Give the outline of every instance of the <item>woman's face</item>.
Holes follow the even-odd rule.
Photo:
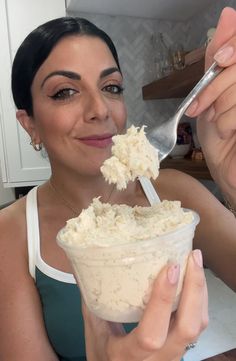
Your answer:
[[[124,132],[126,121],[126,110],[122,94],[123,79],[115,61],[107,45],[99,37],[83,36],[70,36],[60,41],[54,48],[36,74],[32,86],[33,109],[34,113],[33,120],[37,139],[43,143],[47,151],[53,167],[67,167],[86,174],[97,173],[103,161],[111,155],[112,135]]]

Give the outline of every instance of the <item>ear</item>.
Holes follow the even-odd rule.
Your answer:
[[[37,129],[35,122],[32,116],[29,116],[25,110],[23,109],[21,109],[16,112],[16,117],[18,121],[19,121],[21,125],[29,135],[31,139],[32,140],[33,140],[35,144],[40,144],[41,142],[38,130]]]

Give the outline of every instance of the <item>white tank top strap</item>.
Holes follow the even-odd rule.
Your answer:
[[[29,270],[31,275],[35,280],[35,271],[36,267],[42,272],[48,276],[59,281],[70,283],[77,283],[73,275],[74,274],[66,273],[54,268],[49,265],[41,258],[40,245],[40,240],[39,223],[37,201],[37,187],[33,187],[28,193],[26,199],[26,214],[27,232],[28,254]],[[154,187],[149,179],[144,177],[138,177],[144,192],[148,200],[151,205],[160,202],[159,196],[158,196]]]
[[[160,199],[153,185],[149,179],[145,177],[139,177],[139,180],[145,194],[151,206],[152,205],[160,202]]]
[[[26,212],[27,232],[28,252],[29,270],[31,275],[35,280],[35,271],[36,267],[43,273],[52,278],[62,282],[71,283],[77,283],[73,275],[74,274],[67,273],[54,268],[49,265],[41,258],[40,245],[39,218],[38,220],[37,194],[37,187],[33,187],[28,193],[26,199]]]
[[[37,208],[37,187],[35,187],[29,191],[26,197],[26,212],[27,234],[28,254],[29,270],[31,275],[35,280],[35,275],[36,255],[36,248],[39,247],[39,229],[37,213],[35,212],[35,208]]]

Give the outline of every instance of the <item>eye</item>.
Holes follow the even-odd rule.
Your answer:
[[[52,98],[54,100],[65,100],[69,99],[75,95],[77,93],[79,93],[75,90],[70,88],[65,88],[63,89],[62,89],[58,91],[54,94],[51,96],[49,97]]]
[[[125,89],[121,86],[116,84],[108,84],[110,85],[106,85],[103,89],[103,91],[116,95],[122,94],[124,90]]]

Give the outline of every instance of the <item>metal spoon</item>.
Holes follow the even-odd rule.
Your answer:
[[[200,80],[179,106],[174,116],[149,132],[147,130],[147,136],[151,144],[158,150],[159,154],[159,160],[161,161],[168,156],[168,155],[174,147],[176,143],[177,139],[177,128],[180,120],[183,115],[192,102],[203,89],[223,70],[215,61],[209,69],[208,69]]]

